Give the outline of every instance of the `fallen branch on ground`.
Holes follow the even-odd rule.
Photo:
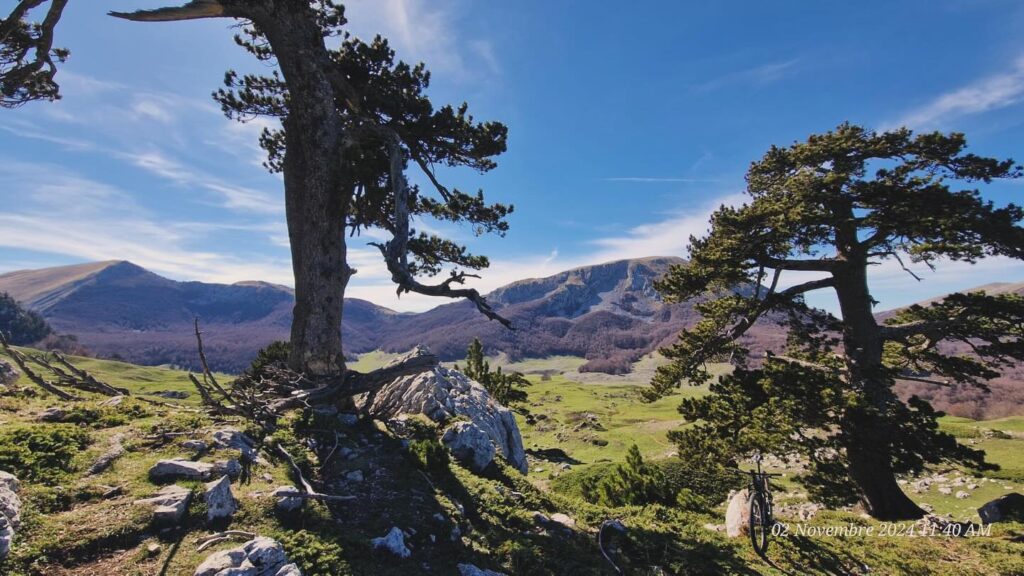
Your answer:
[[[19,367],[28,379],[46,391],[64,400],[71,401],[80,400],[77,396],[71,394],[60,389],[55,385],[33,371],[28,365],[26,356],[20,352],[11,347],[5,335],[0,330],[0,346],[13,360]]]

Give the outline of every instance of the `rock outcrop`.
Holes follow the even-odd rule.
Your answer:
[[[997,522],[1012,521],[1019,521],[1024,522],[1024,495],[1017,493],[1010,493],[995,499],[987,503],[978,509],[978,513],[983,523],[988,524]]]
[[[397,527],[392,527],[390,531],[384,536],[372,539],[371,544],[373,548],[385,550],[401,558],[408,558],[412,553],[405,544],[403,531]]]
[[[235,459],[213,462],[207,462],[193,461],[181,458],[170,459],[158,461],[149,471],[150,479],[157,482],[162,481],[187,480],[208,480],[218,475],[226,475],[232,478],[238,477],[242,470],[240,463]]]
[[[0,358],[0,386],[9,386],[14,384],[20,377],[20,372],[11,364]]]
[[[737,537],[746,533],[749,529],[749,513],[748,490],[744,489],[734,494],[730,500],[726,513],[726,532],[729,537]]]
[[[238,547],[211,554],[194,572],[194,576],[301,576],[301,572],[295,564],[290,562],[280,543],[268,537],[257,537]]]
[[[418,374],[400,377],[386,384],[374,393],[358,399],[358,404],[371,415],[385,421],[393,419],[403,414],[422,414],[433,421],[443,425],[453,418],[465,417],[486,434],[490,440],[510,465],[524,473],[528,470],[520,432],[512,412],[491,398],[483,386],[457,371],[439,365]],[[416,355],[430,354],[425,348],[421,347],[392,363],[398,363]]]
[[[8,554],[12,545],[16,530],[20,528],[21,522],[21,511],[22,503],[17,494],[20,488],[20,484],[16,477],[9,473],[0,471],[0,560],[4,559]]]
[[[152,506],[154,515],[153,520],[154,524],[168,526],[177,525],[183,518],[187,510],[192,494],[191,490],[175,485],[168,485],[159,490],[153,497],[135,501],[134,504]]]
[[[482,472],[493,460],[496,454],[496,450],[490,437],[478,426],[472,422],[464,421],[458,421],[445,430],[441,440],[455,458],[475,472]]]
[[[256,442],[250,437],[237,429],[231,428],[224,428],[213,433],[213,445],[217,448],[238,450],[243,457],[252,460],[256,460],[257,452]]]
[[[272,494],[276,498],[275,509],[281,513],[291,513],[302,508],[305,502],[304,498],[300,496],[300,491],[295,486],[283,486],[276,489]]]
[[[237,507],[236,502],[231,489],[231,482],[229,476],[225,475],[218,480],[205,484],[204,500],[207,506],[207,520],[211,522],[223,519],[230,519],[234,513]]]

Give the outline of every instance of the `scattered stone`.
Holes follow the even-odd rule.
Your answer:
[[[396,418],[401,414],[422,414],[442,425],[455,417],[464,416],[485,433],[511,466],[523,473],[527,472],[527,463],[520,432],[512,412],[494,400],[483,386],[459,372],[438,365],[417,374],[400,377],[386,384],[371,396],[365,396],[356,400],[359,407],[374,417],[384,421]],[[416,356],[431,354],[421,347],[394,362],[400,363]]]
[[[255,460],[257,456],[256,442],[250,437],[237,429],[231,428],[224,428],[213,433],[213,443],[215,447],[225,449],[232,449],[239,450],[243,455],[251,460]]]
[[[459,576],[505,576],[503,573],[479,568],[471,564],[458,564],[457,568],[459,572]]]
[[[975,483],[971,483],[967,485],[968,490],[975,490],[978,488],[978,484]]]
[[[236,510],[237,505],[231,489],[231,482],[229,476],[225,475],[218,480],[205,484],[204,500],[207,506],[207,520],[211,522],[222,519],[230,519]]]
[[[978,513],[983,523],[988,524],[997,522],[1012,521],[1024,521],[1024,496],[1019,493],[1011,493],[995,499],[987,503],[978,509]]]
[[[18,492],[20,489],[20,483],[16,477],[12,474],[4,471],[0,471],[0,487],[3,487],[13,492]]]
[[[232,478],[236,478],[240,476],[242,472],[242,467],[238,460],[234,459],[228,459],[214,462],[211,472],[211,477],[218,475],[227,475]]]
[[[189,480],[207,480],[212,476],[214,468],[213,464],[206,462],[196,462],[181,458],[162,460],[158,461],[149,471],[149,476],[152,481],[171,481],[180,479]]]
[[[121,495],[125,492],[123,486],[116,486],[114,487],[106,487],[108,488],[101,496],[102,499],[110,499]]]
[[[0,472],[0,561],[7,557],[13,542],[16,530],[20,528],[21,522],[20,514],[22,506],[22,502],[16,493],[20,488],[20,484],[16,477],[6,472]]]
[[[573,529],[576,525],[576,521],[572,518],[565,514],[561,513],[553,513],[550,518],[553,523],[559,524],[569,529]]]
[[[939,493],[946,495],[948,495],[952,494],[952,488],[948,486],[939,486],[937,489]]]
[[[160,525],[177,525],[185,515],[192,494],[191,490],[175,485],[170,485],[162,488],[153,497],[135,501],[135,505],[147,505],[153,507],[153,523]]]
[[[459,462],[465,465],[475,472],[481,472],[492,463],[497,452],[491,439],[486,432],[474,423],[465,421],[458,421],[448,428],[442,436],[442,442]]]
[[[50,407],[41,412],[38,417],[38,420],[44,422],[62,422],[66,417],[66,412],[62,409],[58,407]]]
[[[111,407],[120,405],[126,397],[122,395],[118,395],[102,401],[97,404],[100,406],[107,407]]]
[[[271,482],[273,481],[273,477],[272,475],[268,473],[264,473],[261,477],[265,482]]]
[[[349,472],[345,474],[346,479],[351,482],[364,482],[364,476],[362,470],[354,470]]]
[[[295,486],[283,486],[274,490],[272,494],[277,500],[275,507],[278,512],[289,513],[296,511],[302,508],[306,500],[300,496],[301,492]]]
[[[187,440],[182,442],[181,446],[188,450],[192,450],[196,452],[206,452],[209,448],[208,444],[204,441],[200,440]]]
[[[148,545],[146,550],[147,556],[151,558],[156,556],[160,554],[162,547],[156,543],[152,543]]]
[[[958,499],[965,499],[969,497],[970,497],[970,492],[960,490],[955,493],[955,497]]]
[[[4,487],[0,487],[0,515],[6,518],[14,529],[20,528],[21,522],[21,518],[20,514],[22,507],[22,501],[15,492]]]
[[[1,515],[0,516],[0,560],[3,560],[9,553],[15,534],[14,529],[7,518]]]
[[[725,518],[726,532],[729,537],[737,537],[747,532],[749,528],[749,516],[748,493],[746,488],[735,493],[730,499]]]
[[[302,576],[296,564],[290,562],[280,543],[268,537],[257,537],[236,548],[213,553],[195,570],[194,576]]]
[[[539,511],[535,511],[531,514],[535,523],[541,526],[548,525],[551,521],[549,517]]]
[[[0,385],[5,386],[11,386],[20,378],[20,372],[13,365],[4,360],[0,359]]]
[[[376,549],[384,549],[399,557],[404,558],[411,556],[411,552],[405,543],[403,531],[397,527],[393,527],[385,536],[372,539],[371,542],[372,547]]]
[[[190,396],[189,392],[183,391],[161,391],[148,394],[148,395],[153,396],[169,399],[185,399]]]
[[[111,439],[110,444],[110,448],[93,463],[87,471],[86,476],[90,476],[98,474],[110,467],[114,462],[125,454],[126,450],[122,443],[124,439],[124,434],[116,434]]]

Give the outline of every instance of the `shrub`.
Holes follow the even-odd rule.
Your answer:
[[[689,510],[706,510],[723,501],[731,490],[741,487],[744,479],[716,465],[703,462],[689,462],[674,458],[647,463],[640,459],[638,450],[631,464],[628,458],[625,464],[601,463],[595,464],[584,470],[574,471],[561,475],[553,481],[552,488],[559,493],[584,499],[590,502],[608,505],[659,503]]]
[[[451,473],[450,468],[450,458],[448,452],[440,443],[437,439],[432,438],[430,439],[421,439],[411,441],[409,445],[409,451],[420,467],[432,477],[439,479],[447,477]]]
[[[284,341],[275,341],[259,350],[256,357],[245,372],[251,377],[256,377],[262,375],[266,367],[271,366],[286,366],[291,350],[290,342]]]
[[[344,560],[342,547],[335,541],[329,537],[305,530],[282,532],[278,538],[291,561],[298,565],[302,573],[307,576],[344,576],[352,573],[348,563]]]
[[[508,406],[526,401],[527,395],[523,388],[531,384],[522,374],[517,372],[503,373],[500,367],[495,371],[491,372],[489,364],[484,358],[483,347],[479,338],[474,338],[467,351],[466,365],[464,373],[470,378],[480,383],[496,401],[503,405]],[[456,365],[456,370],[460,369]]]
[[[75,456],[91,443],[89,433],[75,426],[58,424],[13,427],[0,431],[0,470],[9,471],[19,476],[20,480],[50,485],[59,484],[72,469],[72,461]]]

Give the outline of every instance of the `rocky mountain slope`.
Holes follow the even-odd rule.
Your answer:
[[[504,352],[514,359],[566,355],[581,356],[591,360],[586,369],[625,372],[633,360],[675,337],[679,329],[697,320],[691,303],[669,304],[662,302],[652,285],[678,258],[644,258],[578,268],[545,278],[522,280],[496,290],[487,297],[501,313],[512,319],[517,329],[512,332],[480,315],[469,302],[453,302],[420,314],[401,314],[362,300],[347,298],[343,329],[347,353],[357,354],[377,348],[398,353],[424,343],[444,360],[459,359],[474,336],[486,342],[488,353]],[[230,285],[171,281],[128,262],[113,261],[0,274],[0,292],[7,292],[26,306],[41,313],[57,331],[76,335],[85,347],[101,357],[122,358],[136,363],[190,366],[195,363],[195,344],[192,332],[193,317],[200,317],[209,354],[217,369],[235,371],[244,367],[261,346],[288,337],[293,299],[290,288],[261,282],[245,282]],[[753,333],[751,339],[767,344],[782,339],[777,330],[767,327]]]
[[[14,272],[0,276],[0,292],[7,292],[27,307],[42,314],[56,331],[77,336],[86,349],[101,357],[116,358],[147,365],[170,364],[190,366],[195,362],[195,341],[192,332],[193,319],[198,316],[201,320],[211,358],[218,370],[236,371],[247,365],[257,350],[275,340],[286,340],[289,334],[294,296],[290,288],[262,282],[243,282],[230,285],[175,281],[164,278],[129,262],[105,262]],[[388,321],[398,313],[362,300],[348,299],[343,329],[350,349],[357,352],[376,348],[376,340],[369,338],[373,327]]]

